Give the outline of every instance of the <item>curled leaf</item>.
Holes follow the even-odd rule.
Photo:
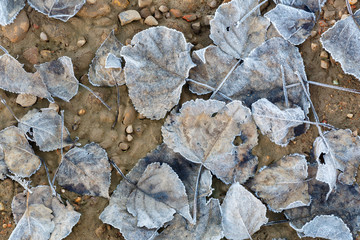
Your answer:
[[[82,195],[99,196],[109,198],[109,192],[111,172],[107,154],[105,150],[95,143],[90,143],[81,148],[77,147],[73,148],[66,153],[63,158],[58,170],[57,180],[58,184],[67,189]]]
[[[0,6],[0,25],[4,26],[9,24],[12,23],[20,11],[24,8],[25,4],[25,0],[13,0],[11,1],[4,1]]]
[[[191,68],[195,66],[190,57],[190,49],[192,45],[186,42],[184,35],[176,30],[165,27],[154,27],[146,30],[142,31],[134,36],[129,46],[124,46],[121,50],[121,56],[123,56],[126,62],[124,70],[126,83],[129,90],[129,95],[137,111],[150,119],[162,119],[170,109],[178,103],[183,86]]]
[[[162,133],[165,143],[176,152],[178,152],[187,159],[195,163],[200,163],[210,170],[220,179],[226,183],[231,183],[235,181],[244,182],[253,175],[258,162],[256,157],[251,154],[251,150],[257,143],[257,133],[255,124],[252,120],[250,110],[239,101],[234,101],[228,104],[215,100],[208,100],[196,99],[198,100],[186,102],[182,107],[179,113],[174,113],[168,117],[162,129]],[[239,146],[235,146],[233,142],[236,137],[240,138],[242,142]]]
[[[304,155],[296,154],[286,156],[260,171],[254,178],[251,185],[252,190],[256,191],[256,194],[261,198],[269,205],[270,209],[276,212],[280,212],[283,210],[301,206],[306,206],[310,204],[310,197],[308,191],[308,183],[306,180],[308,174],[307,171],[307,162]]]

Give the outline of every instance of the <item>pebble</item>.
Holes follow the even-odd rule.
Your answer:
[[[125,44],[126,45],[130,45],[131,43],[131,39],[126,39]]]
[[[159,11],[163,13],[165,13],[169,11],[169,8],[167,6],[163,5],[162,4],[159,8]]]
[[[48,108],[52,109],[57,112],[59,112],[59,108],[60,109],[58,104],[54,103],[50,103],[48,107]]]
[[[147,17],[144,22],[145,24],[150,26],[154,26],[158,25],[158,21],[152,16],[151,15]]]
[[[4,204],[0,202],[0,211],[4,211],[5,209]]]
[[[196,23],[191,24],[191,28],[193,29],[196,34],[198,34],[200,32],[201,26],[200,22],[196,22]]]
[[[134,126],[130,125],[126,127],[126,133],[130,134],[133,133],[133,127]]]
[[[210,21],[214,18],[214,15],[206,15],[205,17],[204,15],[203,22],[205,26],[209,26],[210,25]]]
[[[133,140],[133,136],[129,134],[126,136],[128,142],[131,142]]]
[[[156,9],[155,6],[151,6],[150,9],[151,14],[154,14]]]
[[[81,9],[77,14],[77,16],[89,18],[95,18],[109,15],[111,11],[111,8],[109,4],[105,3],[101,2],[96,2],[96,4],[88,5],[84,5]]]
[[[29,20],[25,11],[21,11],[16,18],[13,23],[6,26],[2,27],[2,32],[6,38],[7,37],[11,42],[15,43],[25,38],[26,34],[27,33],[30,26],[29,21]]]
[[[329,67],[329,62],[325,60],[321,60],[321,68],[326,69],[330,68]]]
[[[325,11],[324,15],[324,19],[326,20],[330,20],[335,18],[335,14],[336,14],[335,10],[330,11],[332,10],[328,10],[326,11]]]
[[[353,5],[357,3],[357,0],[349,0],[349,2],[352,6]]]
[[[123,26],[134,21],[142,19],[141,18],[140,13],[135,10],[126,10],[128,11],[121,12],[118,16],[122,26]]]
[[[156,9],[154,15],[155,18],[157,19],[161,19],[162,17],[162,15],[160,11]]]
[[[184,15],[182,18],[187,21],[190,22],[195,21],[197,18],[198,17],[194,14],[190,14],[188,15]]]
[[[122,123],[126,126],[130,125],[135,120],[136,116],[136,112],[134,108],[130,107],[126,108],[128,109],[125,109],[124,117]]]
[[[80,203],[81,201],[81,197],[77,197],[74,201],[76,203]]]
[[[41,49],[40,54],[43,58],[50,58],[51,56],[51,51],[49,50],[42,50]]]
[[[27,107],[31,106],[35,104],[37,100],[37,97],[29,94],[19,94],[16,99],[16,103],[22,106],[23,107]]]
[[[331,82],[335,85],[339,85],[339,81],[336,79]]]
[[[61,189],[61,192],[64,193],[67,191],[65,189]]]
[[[80,116],[84,115],[86,112],[86,110],[84,109],[80,109],[77,114]]]
[[[87,0],[86,2],[89,4],[96,4],[97,0]]]
[[[315,31],[311,31],[311,37],[315,37],[317,34],[317,32]]]
[[[320,56],[320,58],[324,59],[328,59],[329,56],[327,52],[325,51],[321,51]]]
[[[129,5],[129,1],[127,0],[112,0],[112,5],[118,6],[119,7],[123,9],[124,9]]]
[[[311,47],[312,51],[317,51],[318,47],[318,44],[314,43],[311,43]]]
[[[129,149],[129,145],[126,143],[121,142],[119,145],[119,148],[124,151],[128,150]]]
[[[167,13],[164,13],[165,18],[168,19],[171,17],[171,16],[170,12],[165,12]]]
[[[354,115],[352,114],[347,114],[347,116],[346,114],[347,118],[352,119]]]
[[[142,120],[146,118],[145,116],[139,113],[138,115],[138,119]]]
[[[344,14],[341,16],[341,20],[343,20],[349,16],[349,14]]]
[[[79,47],[82,47],[84,44],[85,46],[86,40],[82,35],[81,38],[80,36],[77,42],[77,46]]]
[[[170,12],[173,17],[178,18],[182,17],[182,12],[178,9],[170,9]]]
[[[49,40],[47,34],[43,32],[41,32],[40,35],[40,39],[44,41],[48,41]]]
[[[208,1],[207,5],[212,8],[216,8],[217,6],[217,1],[215,0],[211,0],[213,1]]]
[[[142,9],[141,9],[140,13],[141,17],[145,19],[149,16],[151,15],[150,9],[148,8],[144,8]]]
[[[151,5],[152,1],[153,0],[138,0],[138,5],[140,8],[145,7]]]
[[[37,64],[38,62],[39,52],[37,47],[34,47],[26,49],[23,53],[23,57],[32,64]]]

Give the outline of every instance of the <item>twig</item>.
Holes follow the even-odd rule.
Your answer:
[[[281,75],[282,77],[283,89],[285,101],[285,105],[288,109],[289,105],[288,96],[286,85],[285,76],[284,69],[282,65],[280,65]]]
[[[109,161],[117,171],[123,178],[124,179],[131,184],[135,186],[137,186],[136,184],[126,177],[119,167],[110,159],[109,160]]]
[[[196,81],[192,79],[187,79],[185,80],[196,84],[200,86],[202,86],[212,91],[216,91],[214,90],[216,89],[206,84]],[[220,95],[227,100],[232,101],[233,101],[233,99],[220,92],[218,92],[219,94]]]
[[[6,174],[6,176],[19,183],[27,192],[32,193],[32,192],[29,187],[29,185],[31,181],[26,181],[26,180],[21,178],[18,176],[14,175]]]
[[[197,219],[197,208],[198,192],[199,184],[202,170],[203,166],[202,164],[201,164],[198,171],[196,182],[194,195],[193,212],[193,223],[195,226]]]
[[[60,163],[53,177],[53,181],[52,179],[50,186],[52,184],[54,187],[55,180],[58,173],[60,167],[63,161],[64,156],[63,151],[63,139],[64,123],[64,110],[61,110],[61,139],[61,144],[60,146],[61,150],[60,148],[61,158]]]
[[[7,104],[5,99],[0,95],[1,102],[9,111],[16,120],[19,124],[20,122],[20,121],[16,116],[12,110]]]
[[[47,165],[46,165],[44,160],[41,157],[40,159],[41,161],[44,166],[47,176],[48,181],[51,189],[52,191],[52,195],[55,196],[56,196],[56,192],[55,187],[51,181],[50,176]]]
[[[241,19],[235,23],[235,27],[236,25],[237,29],[240,25],[242,23],[253,13],[257,10],[269,0],[264,0],[264,1],[260,3],[250,11]]]
[[[81,83],[78,84],[87,90],[95,96],[110,112],[111,108],[111,107],[102,100],[101,97],[96,94],[95,93],[94,91],[85,85]]]
[[[350,15],[352,16],[353,14],[350,3],[349,4],[349,0],[345,0],[346,2],[347,9]]]
[[[10,54],[9,53],[4,47],[0,45],[0,49],[6,54]]]

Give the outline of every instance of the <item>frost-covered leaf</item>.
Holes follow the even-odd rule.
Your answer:
[[[28,73],[23,69],[23,65],[18,62],[15,58],[8,54],[4,54],[0,56],[0,88],[10,92],[17,93],[24,93],[43,98],[48,98],[52,103],[54,100],[48,91],[46,86],[42,80],[38,72],[34,73]]]
[[[109,194],[108,192],[110,185],[111,170],[106,151],[97,144],[95,143],[90,143],[81,148],[77,147],[73,148],[66,153],[63,158],[58,170],[57,180],[58,184],[67,189],[82,195],[101,196],[109,199]]]
[[[190,70],[189,78],[196,81],[207,85],[213,87],[215,90],[217,87],[226,76],[231,69],[237,62],[235,58],[229,55],[222,51],[219,47],[215,46],[210,46],[193,52],[192,57],[193,60],[196,65],[196,67]],[[190,87],[190,91],[199,95],[206,94],[212,92],[212,90],[190,81],[189,83]]]
[[[308,175],[307,170],[307,162],[304,155],[296,154],[286,156],[265,168],[255,175],[254,179],[251,184],[251,189],[257,192],[255,193],[267,203],[272,211],[279,212],[283,210],[301,206],[306,206],[310,204],[310,197],[308,191],[308,183],[306,179]]]
[[[51,233],[50,240],[60,240],[64,238],[71,233],[71,230],[76,224],[79,220],[81,214],[75,211],[74,211],[72,206],[68,202],[66,206],[61,203],[58,197],[52,195],[51,187],[41,185],[31,189],[32,192],[27,200],[27,192],[25,191],[14,196],[12,203],[12,209],[15,223],[19,222],[26,210],[27,205],[30,206],[37,205],[41,205],[52,210],[53,217],[52,221],[55,225],[54,229]]]
[[[224,230],[224,234],[227,239],[234,239],[238,240],[251,238],[251,235],[258,231],[262,225],[267,223],[268,219],[266,216],[266,206],[258,199],[254,196],[241,185],[236,181],[229,189],[223,202],[221,206],[223,217],[222,221],[222,225]]]
[[[334,26],[329,29],[324,33],[322,35],[320,39],[322,45],[331,55],[336,61],[341,63],[341,66],[345,73],[350,74],[354,76],[360,81],[360,68],[356,66],[360,61],[360,48],[358,39],[360,38],[360,30],[359,26],[360,22],[360,9],[355,14],[337,22]]]
[[[307,115],[310,105],[300,84],[300,80],[307,80],[303,60],[297,47],[294,46],[282,38],[275,37],[267,41],[260,46],[253,50],[240,66],[237,67],[224,84],[220,91],[227,96],[233,99],[242,100],[247,107],[259,99],[264,98],[268,99],[271,103],[278,103],[285,104],[287,98],[291,108],[294,105],[300,106]],[[296,72],[300,75],[301,79],[297,76]],[[284,85],[286,89],[284,92]]]
[[[265,14],[264,16],[267,17],[276,28],[284,39],[288,40],[291,44],[298,45],[302,43],[309,37],[314,26],[316,22],[316,18],[315,14],[304,10],[281,4],[278,4],[275,8]]]
[[[309,222],[304,225],[301,229],[296,229],[300,237],[323,238],[333,240],[353,240],[350,230],[342,220],[342,219],[333,215],[321,215],[317,216]]]
[[[49,0],[45,1],[41,0],[28,0],[29,5],[33,8],[42,13],[52,18],[55,18],[65,22],[76,14],[86,2],[86,0]]]
[[[129,46],[124,46],[121,51],[121,56],[123,56],[126,62],[124,70],[126,83],[129,90],[129,95],[137,111],[150,119],[160,119],[165,117],[166,113],[170,110],[178,103],[183,86],[191,68],[195,66],[190,57],[190,52],[191,44],[186,42],[184,35],[176,30],[165,27],[154,27],[140,32],[134,36]]]
[[[318,169],[316,179],[329,184],[330,191],[335,188],[337,178],[342,184],[352,185],[356,180],[356,176],[360,162],[360,138],[352,134],[351,130],[347,129],[341,129],[337,130],[334,130],[324,133],[327,145],[321,137],[316,138],[314,142],[314,151],[318,165]],[[340,174],[336,173],[338,169],[342,172]]]
[[[244,182],[254,174],[258,162],[256,157],[251,154],[251,149],[257,145],[257,132],[255,124],[252,120],[250,110],[242,105],[241,101],[234,101],[228,104],[215,100],[208,100],[196,99],[198,100],[186,102],[182,107],[179,113],[173,113],[167,119],[162,128],[162,133],[165,143],[176,152],[178,152],[187,159],[195,163],[200,163],[210,170],[220,179],[226,183],[231,183],[237,181]],[[235,146],[233,142],[237,136],[243,141],[239,146]]]
[[[0,151],[2,148],[4,158],[4,162],[9,170],[16,175],[20,177],[29,177],[38,170],[41,164],[39,157],[35,155],[33,150],[27,140],[25,136],[23,131],[18,128],[14,126],[11,126],[1,131],[0,132]],[[0,161],[1,163],[1,156]]]
[[[278,4],[280,3],[286,5],[291,6],[313,12],[314,13],[320,10],[319,7],[319,2],[320,4],[320,9],[325,4],[327,0],[274,0],[275,3]]]
[[[20,121],[18,125],[19,129],[20,129],[26,133],[29,139],[36,142],[39,147],[41,151],[50,151],[55,150],[61,148],[61,136],[62,122],[61,117],[55,110],[48,108],[44,108],[40,110],[34,109],[29,111]],[[66,127],[64,127],[63,132],[63,147],[69,146],[73,144],[73,142],[68,131]]]
[[[248,56],[249,53],[255,48],[263,43],[266,39],[266,31],[270,24],[269,20],[261,16],[260,9],[256,9],[258,2],[257,0],[233,0],[230,2],[221,4],[217,10],[216,10],[214,19],[210,23],[210,37],[216,45],[217,45],[225,52],[238,59],[242,59]],[[251,13],[254,8],[255,11]]]
[[[268,136],[272,142],[274,142],[279,145],[285,146],[300,133],[302,133],[307,129],[303,123],[305,116],[304,111],[300,107],[292,108],[287,108],[280,106],[280,107],[263,98],[259,100],[252,104],[252,112],[254,121],[261,131],[262,134]]]
[[[59,58],[50,62],[43,63],[39,65],[35,65],[35,67],[38,71],[49,92],[50,92],[52,96],[57,97],[63,100],[68,102],[77,94],[78,90],[79,83],[74,75],[73,66],[71,58],[63,56]]]
[[[156,230],[137,226],[138,219],[128,212],[126,207],[130,194],[135,190],[135,186],[124,180],[122,180],[112,195],[109,204],[101,214],[100,218],[103,222],[111,225],[120,230],[125,239],[130,240],[144,240],[157,235]],[[191,205],[194,198],[194,192],[199,165],[188,161],[179,154],[175,153],[164,144],[162,144],[155,150],[150,153],[144,158],[139,160],[138,164],[125,176],[131,181],[135,183],[138,182],[147,166],[155,162],[167,163],[178,175],[184,185]],[[211,192],[212,177],[208,170],[203,170],[201,176],[201,180],[199,184],[199,196],[208,196]],[[183,218],[180,214],[176,213],[174,219],[169,224],[175,221],[179,217],[185,221],[185,224],[189,225],[189,222]]]
[[[121,85],[125,84],[124,75],[122,69],[122,62],[120,52],[122,45],[115,35],[113,30],[95,53],[95,57],[94,57],[90,66],[88,75],[90,83],[95,86],[115,86],[115,84]]]
[[[138,218],[138,227],[146,227],[150,229],[155,228],[160,228],[165,223],[173,219],[173,215],[177,212],[190,221],[192,220],[189,211],[189,206],[187,197],[185,187],[175,172],[171,168],[170,166],[165,163],[162,164],[158,163],[149,164],[137,183],[137,187],[132,191],[128,199],[127,206],[127,210],[134,216]]]
[[[6,177],[7,172],[8,174],[8,169],[5,162],[5,154],[1,146],[1,142],[0,145],[0,180],[4,180]]]
[[[52,210],[40,204],[34,204],[29,206],[16,226],[9,238],[9,240],[27,239],[48,240],[52,231],[54,230],[55,225],[52,221],[53,217]]]
[[[0,25],[4,26],[13,22],[13,21],[21,10],[24,8],[25,4],[25,0],[12,0],[10,1],[2,1],[0,5]]]

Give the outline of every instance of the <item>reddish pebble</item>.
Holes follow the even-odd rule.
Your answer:
[[[33,25],[34,29],[39,29],[39,25],[38,25],[34,23]]]
[[[182,18],[187,21],[190,22],[195,21],[197,19],[196,15],[191,14],[189,15],[184,15]]]
[[[170,12],[173,17],[178,18],[182,17],[182,12],[178,9],[170,9]]]

